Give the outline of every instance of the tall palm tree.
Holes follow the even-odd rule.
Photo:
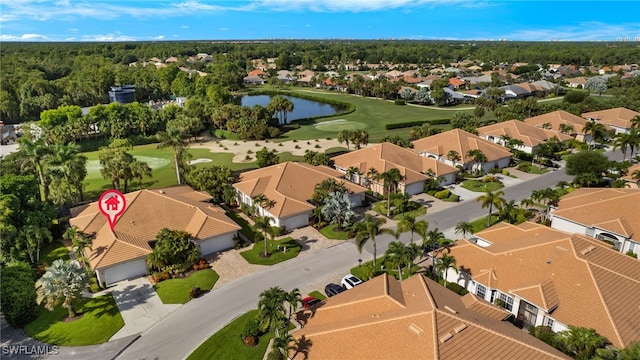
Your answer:
[[[410,254],[406,245],[400,241],[394,241],[389,244],[388,248],[385,252],[385,258],[393,264],[392,266],[397,267],[398,275],[400,282],[403,278],[402,270],[409,261],[409,256]]]
[[[508,223],[513,224],[517,221],[518,210],[519,208],[517,204],[516,204],[514,200],[510,200],[510,201],[504,203],[500,210],[500,217],[508,222]]]
[[[366,175],[365,175],[367,179],[369,184],[369,188],[371,188],[371,182],[377,180],[379,174],[378,170],[373,167],[372,167],[367,171]]]
[[[51,155],[51,149],[46,145],[42,139],[40,139],[33,141],[24,138],[20,142],[20,148],[24,153],[26,158],[34,167],[36,169],[42,190],[42,201],[48,201],[49,197],[49,189],[45,174],[45,161],[47,157]]]
[[[445,238],[444,233],[437,228],[424,232],[422,246],[425,251],[429,251],[435,248],[440,248],[442,245]]]
[[[461,160],[460,154],[456,151],[454,150],[450,150],[447,154],[447,159],[453,162],[453,163],[457,162]]]
[[[264,249],[264,257],[268,257],[268,235],[271,231],[271,218],[268,216],[262,216],[255,218],[254,222],[257,229],[263,231]]]
[[[252,198],[254,211],[253,210],[254,215],[264,215],[264,213],[260,212],[257,211],[258,206],[259,207],[265,210],[267,210],[271,208],[275,205],[275,202],[268,198],[265,194],[261,193],[256,195]]]
[[[182,177],[181,173],[185,170],[182,168],[184,161],[184,152],[188,146],[188,142],[186,138],[186,135],[179,131],[175,130],[171,131],[162,131],[157,133],[157,138],[160,142],[157,147],[161,149],[169,147],[173,149],[174,153],[174,162],[178,185],[182,185]]]
[[[355,242],[359,252],[361,252],[364,245],[369,241],[371,241],[373,246],[373,263],[375,269],[376,267],[377,253],[376,236],[382,233],[387,233],[392,234],[391,229],[383,229],[382,225],[386,223],[386,219],[373,217],[371,214],[365,214],[364,221],[355,223],[353,228],[356,233]]]
[[[542,204],[544,209],[543,214],[543,221],[546,221],[550,212],[552,206],[556,205],[559,200],[559,195],[554,189],[550,188],[546,188],[544,189],[534,190],[531,195],[531,199],[538,202]]]
[[[457,262],[454,256],[446,254],[444,254],[437,259],[434,265],[434,271],[440,274],[444,281],[444,286],[447,286],[446,274],[449,269],[453,269],[457,274],[459,271],[457,267]]]
[[[288,354],[291,347],[290,344],[295,342],[295,340],[292,335],[291,335],[285,331],[280,336],[274,337],[273,342],[273,351],[278,351],[281,355],[281,359],[289,359]]]
[[[302,303],[302,297],[300,292],[298,288],[294,288],[289,292],[284,294],[284,301],[286,301],[288,305],[288,322],[286,323],[290,322],[293,311]]]
[[[355,166],[351,166],[346,170],[345,177],[353,182],[360,183],[355,181],[355,176],[357,176],[358,180],[359,180],[360,172],[359,168]]]
[[[279,328],[281,328],[286,320],[284,304],[286,293],[281,287],[272,287],[260,293],[258,302],[259,320],[262,332],[265,332],[269,330],[275,330],[277,336],[279,336]]]
[[[82,191],[82,180],[78,185],[77,181],[73,181],[78,174],[73,174],[74,169],[76,173],[82,171],[82,166],[85,166],[84,173],[86,177],[86,164],[87,158],[80,153],[80,147],[73,142],[68,144],[58,143],[54,143],[49,160],[50,165],[60,170],[66,183],[68,194],[72,193],[71,188],[75,182],[76,188],[76,195],[79,196]],[[80,200],[78,197],[73,200]],[[81,167],[75,166],[77,164]]]
[[[73,301],[81,296],[82,292],[87,288],[89,282],[89,278],[86,271],[79,262],[74,260],[66,261],[59,259],[53,262],[38,282],[37,288],[38,296],[38,303],[44,303],[46,308],[51,311],[59,304],[61,303],[63,307],[67,309],[69,318],[73,318],[75,314],[73,305]]]
[[[462,221],[458,223],[457,223],[455,227],[455,233],[457,234],[462,233],[463,237],[464,238],[465,238],[467,233],[473,233],[473,227],[471,223],[467,221]]]
[[[401,233],[411,231],[411,237],[410,242],[413,243],[414,241],[414,233],[417,232],[420,234],[426,231],[428,227],[428,222],[425,220],[416,220],[416,216],[411,214],[403,214],[401,219],[397,225],[397,230]]]
[[[387,192],[387,217],[391,216],[390,215],[390,204],[392,192],[396,191],[399,184],[403,179],[403,177],[398,168],[392,168],[385,172],[379,174],[378,179],[383,181],[385,187]]]
[[[481,203],[481,208],[489,208],[489,213],[486,227],[489,227],[491,223],[491,214],[493,211],[493,207],[495,206],[499,209],[504,204],[505,200],[502,196],[504,195],[504,191],[500,190],[493,192],[486,190],[484,195],[479,196],[476,200]]]
[[[39,263],[40,259],[40,250],[42,246],[45,242],[50,243],[53,239],[51,233],[46,229],[44,229],[37,225],[27,224],[19,230],[19,237],[21,237],[23,241],[22,242],[26,248],[25,250],[29,256],[31,263],[35,264]]]
[[[604,140],[608,132],[605,126],[601,123],[593,121],[588,121],[583,128],[583,133],[586,135],[590,134],[591,136],[590,147],[593,143]]]

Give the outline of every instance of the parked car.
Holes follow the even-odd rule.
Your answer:
[[[341,286],[337,284],[333,283],[330,283],[325,286],[325,290],[324,290],[327,297],[331,297],[345,291],[345,289]]]
[[[305,309],[308,309],[317,304],[321,302],[321,300],[311,296],[305,298],[301,300]]]
[[[347,290],[352,288],[363,283],[363,281],[357,277],[351,274],[348,274],[342,278],[341,284],[343,288]]]

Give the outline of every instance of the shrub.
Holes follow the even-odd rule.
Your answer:
[[[485,183],[496,182],[500,182],[499,178],[495,176],[493,176],[487,175],[482,178],[482,182]]]
[[[630,250],[625,253],[625,254],[631,257],[636,258],[637,258],[637,254]]]
[[[284,145],[281,143],[280,143],[277,145],[281,147]]]
[[[395,105],[406,105],[406,101],[403,99],[395,99],[394,102]]]
[[[193,299],[199,297],[201,294],[202,296],[202,291],[200,287],[195,286],[190,289],[189,294],[190,298]]]
[[[329,141],[333,139],[331,137],[327,137],[326,140],[330,140]]]
[[[247,152],[247,154],[253,154],[253,151],[249,149]]]
[[[15,263],[7,266],[2,269],[1,275],[0,302],[3,314],[8,323],[15,326],[19,326],[30,322],[38,316],[38,307],[36,303],[36,294],[34,278],[35,274],[28,264],[24,263]]]
[[[510,174],[510,173],[507,169],[503,169],[501,173],[504,175],[509,176]]]
[[[252,319],[246,323],[241,335],[245,337],[249,336],[256,337],[260,335],[260,328],[258,320],[254,318],[255,319]]]
[[[532,164],[529,162],[523,162],[518,165],[517,169],[524,172],[529,172],[531,168]]]
[[[317,145],[316,143],[315,148],[321,148],[321,147],[318,143]]]
[[[252,160],[252,157],[248,155],[246,155],[245,158],[245,160]]]
[[[299,145],[295,145],[295,149],[300,149],[300,146]]]
[[[455,283],[448,282],[446,287],[451,290],[460,295],[466,295],[468,292],[465,288]]]
[[[448,198],[451,194],[450,190],[449,189],[445,189],[435,193],[434,197],[435,197],[438,199],[443,199]]]

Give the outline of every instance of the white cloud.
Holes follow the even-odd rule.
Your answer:
[[[219,28],[219,31],[228,31],[231,29],[227,28],[223,27],[224,28]]]
[[[182,25],[184,26],[180,26],[180,28],[184,29],[188,29],[190,27],[187,25]]]
[[[38,34],[24,34],[17,36],[15,35],[4,34],[0,35],[0,40],[5,41],[31,41],[48,40],[50,39],[46,36]]]
[[[449,4],[456,3],[471,2],[468,0],[298,0],[294,1],[288,0],[255,0],[254,3],[261,8],[279,11],[300,11],[309,10],[317,12],[335,12],[342,11],[359,12],[374,11],[405,8],[408,9],[431,5]]]
[[[107,34],[103,35],[83,35],[81,41],[94,42],[110,42],[129,41],[133,41],[140,40],[133,37],[120,34]]]
[[[497,35],[494,37],[504,38],[511,40],[536,41],[580,41],[603,40],[614,40],[621,37],[634,37],[640,34],[640,23],[630,24],[619,24],[615,25],[596,22],[587,22],[572,26],[559,27],[555,29],[542,29],[514,31],[513,33],[502,35]]]
[[[159,35],[152,38],[154,40],[161,40],[165,38],[165,36],[163,35]]]
[[[70,38],[65,38],[64,41],[75,41],[78,39],[74,37],[68,37]]]

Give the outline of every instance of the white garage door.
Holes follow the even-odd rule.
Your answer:
[[[409,184],[411,185],[407,186],[406,191],[409,195],[413,195],[422,193],[424,190],[424,182],[416,182],[418,183]]]
[[[286,231],[306,226],[309,224],[309,216],[306,212],[305,214],[298,215],[290,217],[283,219],[281,219],[281,221],[286,227]]]
[[[229,249],[234,247],[233,234],[225,234],[227,235],[218,236],[210,239],[199,241],[200,248],[203,256],[224,250]]]
[[[105,280],[107,286],[119,281],[135,278],[142,276],[147,274],[147,270],[146,259],[140,259],[131,261],[108,268],[104,270],[105,277],[104,282]]]

